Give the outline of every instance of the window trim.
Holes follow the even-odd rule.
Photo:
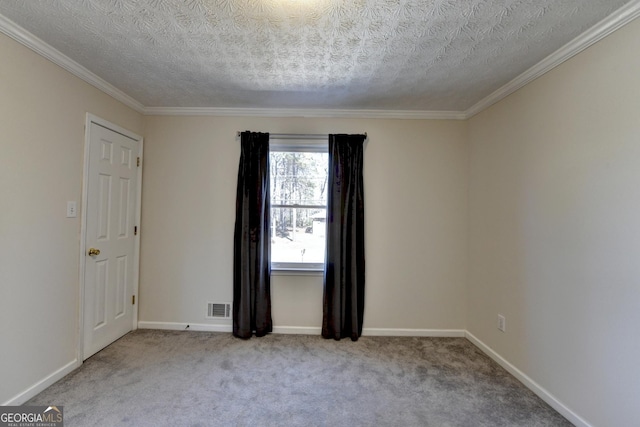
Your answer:
[[[270,139],[269,152],[295,152],[302,153],[306,152],[311,153],[328,153],[328,134],[326,138],[318,139]],[[318,276],[324,274],[325,262],[321,263],[280,262],[275,262],[271,261],[270,266],[273,275],[303,275]],[[327,205],[277,204],[271,204],[270,208],[281,208],[322,209],[327,210]],[[325,248],[326,246],[326,235],[325,237]]]
[[[323,153],[328,153],[328,136],[327,139],[315,140],[291,139],[293,140],[278,140],[270,139],[269,152],[300,152]],[[272,143],[272,141],[277,141],[279,142]]]
[[[324,263],[297,263],[271,262],[271,271],[277,275],[321,275],[324,273],[325,265]]]

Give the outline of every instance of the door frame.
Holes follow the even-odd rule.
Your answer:
[[[137,156],[142,160],[137,170],[137,186],[135,224],[138,228],[138,232],[134,239],[133,281],[131,290],[136,297],[132,315],[132,330],[137,330],[139,300],[138,296],[140,255],[140,228],[142,191],[143,137],[90,113],[86,113],[85,125],[84,162],[83,167],[82,196],[80,208],[81,216],[80,243],[79,282],[79,318],[77,332],[77,340],[78,346],[76,350],[78,365],[82,364],[84,360],[84,315],[85,273],[87,221],[88,189],[91,134],[91,125],[96,124],[132,139],[139,143]]]

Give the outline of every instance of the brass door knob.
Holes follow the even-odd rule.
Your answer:
[[[100,254],[100,250],[95,248],[90,248],[88,251],[88,255],[91,256],[96,256]]]

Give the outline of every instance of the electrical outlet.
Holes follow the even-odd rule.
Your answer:
[[[497,326],[498,330],[503,331],[501,332],[506,332],[506,320],[504,316],[499,314],[498,315],[498,321]]]

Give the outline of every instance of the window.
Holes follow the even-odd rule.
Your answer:
[[[319,146],[316,140],[315,143],[298,145],[291,143],[280,145],[271,143],[270,154],[271,218],[271,265],[273,270],[323,270],[325,257],[326,211],[328,163],[327,144],[325,140]]]

